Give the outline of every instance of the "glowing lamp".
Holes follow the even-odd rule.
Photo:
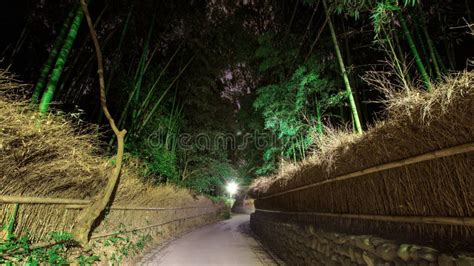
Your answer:
[[[227,182],[226,189],[227,191],[230,195],[232,198],[232,195],[236,194],[239,188],[238,184],[236,182],[232,181],[228,183]]]

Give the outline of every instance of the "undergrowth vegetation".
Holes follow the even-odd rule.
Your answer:
[[[130,259],[141,253],[152,239],[151,234],[137,232],[127,233],[125,226],[121,225],[113,235],[93,243],[90,250],[85,249],[81,249],[68,232],[50,232],[47,238],[41,243],[49,243],[48,245],[40,246],[32,242],[27,235],[21,237],[11,236],[5,241],[0,241],[0,264],[11,265],[42,265],[46,264],[51,265],[67,265],[71,264],[80,265],[92,265],[101,262],[107,262],[115,265],[119,265],[126,259]]]

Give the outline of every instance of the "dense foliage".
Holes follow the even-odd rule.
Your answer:
[[[472,67],[468,61],[473,55],[471,1],[373,0],[237,1],[134,1],[90,0],[90,6],[105,58],[107,100],[112,113],[120,128],[127,128],[126,149],[128,157],[136,157],[144,162],[143,178],[154,183],[167,182],[189,187],[201,193],[217,196],[223,194],[222,186],[230,179],[239,179],[244,185],[257,175],[267,174],[276,170],[281,160],[299,161],[307,157],[325,135],[325,128],[346,127],[358,132],[371,124],[384,107],[376,101],[383,97],[361,79],[369,71],[382,71],[388,75],[388,80],[402,89],[410,87],[431,90],[433,84],[449,72]],[[98,100],[95,56],[77,1],[69,0],[58,3],[25,0],[16,2],[0,12],[9,13],[2,22],[9,31],[0,42],[3,60],[1,66],[10,66],[22,79],[34,84],[32,103],[41,102],[41,112],[60,109],[73,114],[81,120],[99,124],[103,134],[103,140],[109,144],[103,151],[112,152],[114,145],[111,133],[101,127],[106,124]],[[267,145],[257,145],[263,139]]]

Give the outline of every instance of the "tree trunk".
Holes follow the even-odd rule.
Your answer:
[[[97,37],[85,0],[80,0],[88,24],[91,37],[93,41],[96,52],[98,67],[98,71],[100,90],[100,101],[105,116],[108,120],[111,127],[118,140],[118,147],[115,167],[107,183],[102,196],[94,201],[79,214],[73,229],[73,236],[82,246],[88,243],[93,224],[110,203],[119,181],[123,157],[124,147],[124,137],[126,133],[126,130],[119,130],[108,110],[106,103],[105,91],[104,72],[101,49],[98,42]]]
[[[133,11],[134,6],[132,6],[129,11],[126,18],[123,30],[122,29],[121,35],[118,46],[116,50],[118,56],[114,58],[114,62],[112,65],[107,82],[106,81],[105,92],[106,96],[107,96],[112,80],[118,65],[122,62],[120,62],[121,56],[121,51],[124,39],[129,27],[130,22]],[[97,121],[99,125],[101,124],[103,117],[103,112],[101,108],[99,110],[98,120]]]
[[[357,133],[362,134],[362,129],[359,116],[354,98],[349,80],[338,43],[333,24],[327,7],[326,0],[323,0],[323,3],[326,15],[328,19],[328,23],[337,58],[340,68],[344,82],[347,94],[347,96],[349,99],[350,106],[354,122],[355,129]]]

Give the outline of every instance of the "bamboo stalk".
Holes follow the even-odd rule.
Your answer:
[[[148,32],[146,40],[144,44],[143,50],[133,79],[133,89],[129,96],[127,101],[120,116],[118,124],[120,128],[125,125],[128,116],[127,112],[133,102],[138,104],[139,96],[143,79],[148,67],[148,62],[152,60],[151,56],[148,61],[147,59],[149,52],[149,45],[152,35],[155,24],[155,14],[152,19],[150,28]],[[131,128],[133,129],[134,123],[132,122]]]
[[[90,240],[95,239],[102,238],[110,236],[117,235],[123,233],[125,233],[147,229],[164,225],[176,222],[180,222],[180,221],[194,218],[206,215],[216,212],[212,211],[211,212],[207,212],[203,214],[196,215],[183,218],[177,219],[162,223],[156,224],[130,229],[124,231],[118,232],[109,233],[99,234],[91,236]]]
[[[53,68],[50,79],[46,86],[46,89],[43,94],[40,101],[39,108],[40,114],[44,115],[48,110],[50,104],[54,96],[59,80],[61,77],[68,57],[78,33],[83,17],[83,13],[81,9],[82,8],[78,8],[69,30],[67,34],[63,45],[60,50]]]
[[[273,194],[261,197],[255,199],[265,199],[307,189],[331,183],[348,180],[357,177],[401,167],[421,162],[428,161],[436,159],[470,152],[474,152],[474,142],[456,146],[426,153],[416,156],[371,167],[362,170],[339,176],[333,178],[303,186],[302,186]]]
[[[320,38],[329,20],[329,17],[326,17],[315,38],[311,45],[308,53],[305,58],[304,62],[306,63],[306,62],[311,55],[315,46]]]
[[[143,121],[137,130],[137,134],[136,134],[138,137],[151,118],[168,92],[173,86],[176,82],[181,76],[187,68],[192,62],[196,56],[192,56],[185,66],[182,68],[178,74],[169,85],[165,90],[160,97],[153,106],[151,110],[146,114]]]
[[[425,84],[427,91],[431,91],[432,89],[432,85],[429,77],[416,46],[403,14],[400,12],[398,13],[401,26],[407,42],[412,53],[417,67],[422,79]]]
[[[35,105],[38,103],[42,93],[47,80],[49,74],[55,60],[64,41],[64,39],[70,27],[70,25],[75,13],[73,8],[69,13],[65,21],[62,26],[60,31],[55,41],[46,61],[40,70],[40,74],[37,82],[34,88],[32,97],[32,101]]]
[[[155,92],[155,90],[160,80],[164,73],[172,62],[179,51],[181,47],[181,45],[180,45],[168,61],[164,67],[160,72],[157,79],[155,81],[148,92],[146,97],[145,98],[138,111],[137,117],[139,117],[146,108]]]
[[[346,70],[344,62],[339,46],[335,31],[334,26],[331,19],[331,15],[328,8],[325,0],[323,0],[323,4],[325,13],[328,21],[328,25],[330,30],[331,36],[340,70],[345,85],[346,93],[348,98],[353,119],[353,123],[356,131],[358,134],[362,134],[363,132],[356,104],[354,97],[354,93],[351,87],[349,79],[347,70]]]
[[[436,56],[436,48],[429,34],[425,24],[422,24],[422,30],[424,35],[427,42],[429,54],[432,61],[433,66],[438,80],[442,78],[442,76],[439,64],[438,65],[438,60]]]
[[[299,2],[299,0],[297,0],[295,3],[291,18],[286,32],[284,37],[285,41],[286,39],[289,34],[291,30],[291,27],[293,23],[296,13]]]
[[[294,215],[306,215],[319,216],[341,218],[358,219],[389,222],[408,223],[432,224],[449,225],[474,226],[474,217],[452,217],[430,216],[398,216],[382,215],[360,214],[345,214],[333,213],[311,212],[291,212],[272,210],[256,209],[256,211],[272,213],[280,213]]]
[[[88,200],[71,199],[55,198],[34,197],[12,196],[0,196],[0,204],[18,203],[19,204],[72,204],[76,204],[85,205],[90,203],[90,201]]]
[[[125,210],[146,211],[155,211],[176,210],[191,209],[208,208],[206,207],[195,206],[185,207],[143,207],[123,206],[113,206],[109,209],[114,210]],[[65,209],[82,209],[86,207],[85,205],[67,205],[66,204]]]
[[[71,199],[54,198],[34,197],[8,196],[0,196],[0,204],[39,204],[52,205],[56,204],[61,205],[66,205],[64,209],[82,209],[86,207],[90,202],[89,200]],[[148,211],[171,210],[195,209],[204,208],[208,207],[197,206],[177,207],[144,207],[126,206],[118,205],[110,207],[113,210],[135,210]]]

